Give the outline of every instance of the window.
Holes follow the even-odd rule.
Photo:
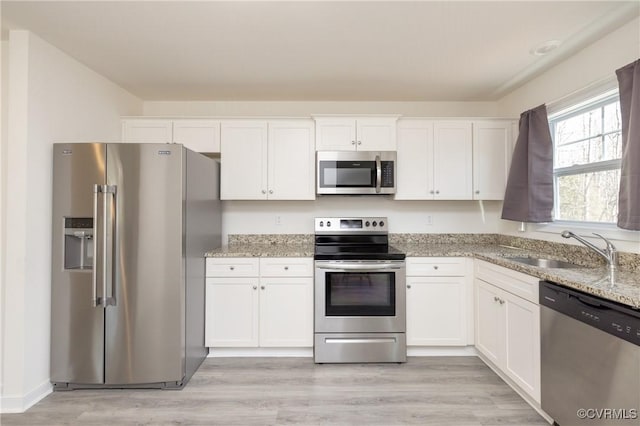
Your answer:
[[[554,220],[606,224],[612,224],[617,221],[618,199],[622,148],[620,106],[618,94],[616,90],[572,108],[551,116],[549,120],[554,147],[554,177],[555,195]]]

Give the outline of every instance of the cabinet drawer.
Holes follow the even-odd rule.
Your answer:
[[[259,258],[206,258],[206,277],[257,277],[259,274]]]
[[[538,299],[539,285],[539,278],[525,274],[497,265],[485,261],[475,260],[475,277],[531,302],[537,305],[539,303]]]
[[[466,274],[465,268],[466,264],[466,258],[446,257],[411,257],[407,258],[406,265],[407,276],[465,276]]]
[[[313,258],[304,258],[286,257],[284,258],[260,258],[260,273],[262,277],[313,277]]]

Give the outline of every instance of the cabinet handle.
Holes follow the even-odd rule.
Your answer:
[[[434,194],[434,190],[430,190],[429,192],[430,194]]]
[[[436,270],[438,270],[439,267],[436,265],[435,265],[432,267]]]
[[[499,300],[500,305],[502,305],[506,302],[502,299]]]
[[[498,302],[500,299],[496,296],[494,296],[494,302]]]
[[[261,290],[265,290],[265,286],[261,286]]]
[[[266,194],[266,190],[262,190],[262,192],[261,190],[262,194]]]
[[[438,194],[440,193],[439,190],[436,190],[435,193]]]
[[[290,267],[286,266],[284,268],[285,272],[287,270],[289,270],[289,268]]]
[[[411,289],[411,285],[407,285],[407,288],[410,289]]]
[[[273,194],[273,190],[269,190],[269,194]]]
[[[255,285],[252,286],[254,290],[257,290],[257,286]]]
[[[351,142],[353,146],[354,145],[356,144],[356,143],[355,139],[354,141]]]
[[[358,141],[357,144],[360,145],[363,143],[360,141]]]
[[[480,192],[481,191],[477,190],[476,189],[475,194],[479,194]]]
[[[229,269],[232,271],[235,269],[234,266],[230,266]]]

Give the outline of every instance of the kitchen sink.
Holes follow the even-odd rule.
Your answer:
[[[581,266],[572,263],[559,260],[549,259],[544,258],[524,257],[510,257],[507,259],[517,262],[529,265],[545,268],[557,268],[564,269],[577,268],[581,268]]]

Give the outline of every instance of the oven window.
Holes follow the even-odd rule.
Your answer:
[[[365,161],[354,163],[339,161],[320,161],[320,186],[329,188],[352,187],[371,187],[375,186],[375,162]]]
[[[326,316],[395,316],[395,272],[360,272],[336,273],[328,272],[326,276]]]

